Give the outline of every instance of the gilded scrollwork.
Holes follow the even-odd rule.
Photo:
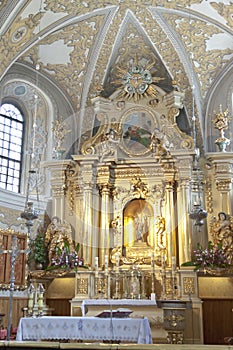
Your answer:
[[[207,44],[208,40],[216,35],[221,34],[223,30],[221,30],[214,25],[215,24],[211,25],[204,20],[198,20],[195,18],[180,18],[180,16],[170,15],[163,15],[169,23],[173,25],[173,26],[179,34],[181,39],[183,40],[186,47],[190,47],[190,55],[194,55],[194,59],[198,64],[194,65],[193,68],[202,83],[201,89],[204,96],[204,93],[216,77],[218,71],[217,67],[223,67],[228,60],[227,55],[232,55],[232,49],[216,50],[208,50]],[[226,51],[224,56],[223,51]],[[204,35],[200,35],[201,32]],[[205,50],[202,50],[204,46]]]
[[[5,58],[0,63],[0,76],[7,67],[9,63],[13,61],[15,56],[19,55],[19,52],[24,50],[28,41],[32,39],[35,35],[34,31],[39,22],[43,16],[42,12],[34,15],[30,15],[26,20],[19,17],[14,22],[9,31],[7,31],[2,35],[1,39],[0,56]]]
[[[232,180],[230,179],[223,179],[221,180],[217,180],[216,183],[217,190],[220,192],[230,192],[232,188]]]
[[[227,23],[226,23],[231,29],[233,26],[232,9],[232,5],[231,3],[227,4],[221,2],[213,1],[210,4],[219,14],[221,16],[225,19]]]
[[[183,294],[186,295],[194,295],[195,293],[195,281],[194,277],[183,277]]]
[[[88,278],[83,278],[85,277],[81,278],[78,280],[77,287],[77,294],[88,295]]]
[[[148,185],[144,182],[142,181],[140,177],[133,177],[135,178],[131,179],[131,190],[135,198],[146,198],[148,195]]]
[[[96,116],[100,123],[100,126],[96,134],[95,135],[90,137],[82,144],[81,151],[82,154],[95,154],[95,148],[101,141],[103,137],[103,135],[107,133],[109,126],[109,119],[106,113],[104,112],[100,112]]]
[[[66,64],[61,64],[54,66],[54,64],[42,64],[42,68],[48,71],[52,72],[56,71],[56,79],[69,93],[74,103],[79,104],[81,100],[83,86],[84,82],[85,74],[87,74],[87,67],[89,62],[91,51],[91,47],[96,38],[99,29],[103,21],[103,16],[93,16],[91,19],[83,21],[74,25],[71,25],[66,27],[49,37],[49,39],[42,40],[41,44],[56,42],[58,39],[64,41],[64,45],[72,48],[70,55],[70,63]],[[82,55],[82,60],[77,59]],[[72,74],[69,74],[72,66]],[[77,56],[77,51],[80,54]]]

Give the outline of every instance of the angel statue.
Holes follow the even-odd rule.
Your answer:
[[[51,222],[48,227],[45,236],[45,244],[48,250],[48,257],[49,263],[48,267],[52,265],[54,260],[58,259],[58,251],[62,251],[64,248],[66,244],[67,246],[68,244],[70,253],[74,252],[75,250],[74,244],[72,238],[72,236],[71,225],[65,222],[63,223],[62,224],[59,218],[55,216],[56,217],[53,217]]]
[[[211,236],[212,234],[214,244],[221,244],[223,250],[224,250],[227,257],[229,263],[232,264],[233,262],[233,217],[229,215],[228,215],[224,212],[219,212],[218,215],[218,220],[215,216],[210,224],[211,226]]]
[[[108,133],[106,133],[101,142],[100,147],[101,156],[100,160],[103,161],[104,157],[109,156],[115,156],[116,158],[117,152],[117,148],[119,144],[120,140],[120,139],[116,137],[117,135],[116,131],[115,130],[111,128]]]

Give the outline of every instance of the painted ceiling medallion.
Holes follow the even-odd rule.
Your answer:
[[[159,77],[153,77],[150,71],[154,64],[154,62],[148,65],[149,66],[144,66],[138,63],[137,58],[134,63],[130,65],[128,69],[122,69],[121,67],[117,67],[117,80],[113,82],[121,85],[122,90],[119,97],[125,97],[129,99],[133,98],[136,103],[141,97],[155,97],[158,93],[156,88],[155,83],[164,79]]]
[[[15,43],[19,42],[26,34],[27,32],[27,28],[24,26],[19,27],[13,34],[12,37],[12,42]]]

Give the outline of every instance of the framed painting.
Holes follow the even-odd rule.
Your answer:
[[[153,116],[147,112],[135,110],[135,111],[128,112],[126,116],[122,120],[122,141],[121,145],[126,153],[132,156],[142,156],[150,151],[152,133],[155,128],[155,122]]]

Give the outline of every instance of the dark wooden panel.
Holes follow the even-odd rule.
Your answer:
[[[13,235],[17,237],[17,248],[23,251],[27,249],[27,235],[15,232],[11,230],[6,230],[0,229],[0,247],[4,250],[12,250]],[[15,286],[25,286],[26,282],[26,253],[19,253],[16,259],[14,268],[14,278],[15,278],[14,282]],[[5,253],[0,255],[0,284],[5,287],[10,285],[11,277],[11,262],[12,258],[10,253]]]
[[[54,316],[70,316],[70,307],[71,309],[70,303],[68,299],[47,299],[46,302],[47,306],[52,309],[53,309],[52,314]]]
[[[13,299],[12,312],[12,325],[13,327],[17,327],[18,324],[21,317],[23,317],[23,313],[22,309],[27,306],[27,299],[23,298],[15,298]],[[1,313],[4,313],[5,315],[3,319],[3,328],[7,328],[8,323],[9,303],[9,298],[5,297],[1,297],[0,300],[0,309]]]
[[[233,336],[233,311],[232,313],[233,305],[233,300],[224,299],[220,300],[215,300],[210,299],[206,300],[203,300],[203,318],[204,340],[204,344],[224,344],[224,338],[226,337]]]

